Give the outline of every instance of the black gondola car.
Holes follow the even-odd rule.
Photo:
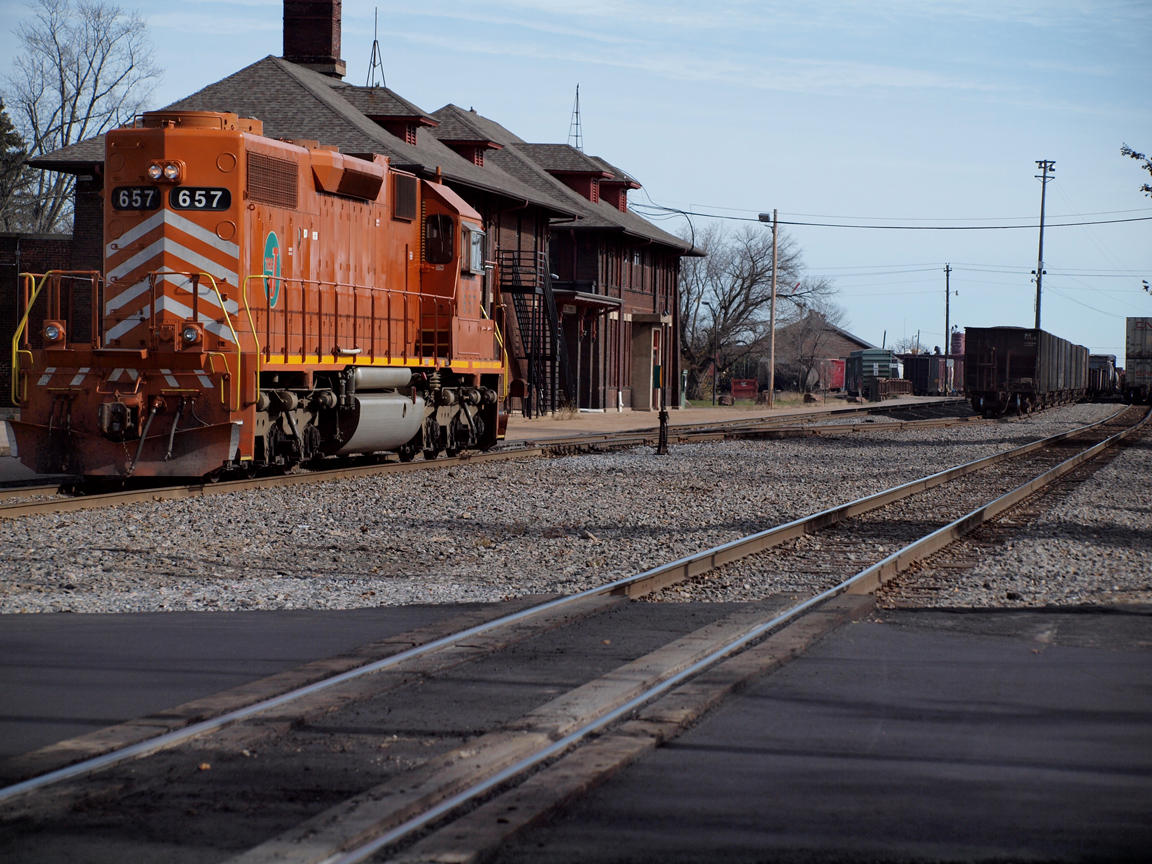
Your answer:
[[[1053,405],[1082,399],[1088,391],[1088,349],[1035,328],[1007,327],[969,328],[966,334],[965,392],[975,410],[987,416],[997,416],[1009,410],[1024,413]]]
[[[914,395],[922,395],[933,396],[948,393],[946,357],[939,354],[903,354],[899,356],[903,363],[904,377],[912,383],[912,391]]]

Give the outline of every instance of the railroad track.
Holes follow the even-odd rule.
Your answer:
[[[215,482],[172,485],[148,485],[90,494],[71,494],[58,483],[43,485],[16,485],[0,488],[0,520],[117,506],[143,501],[175,500],[238,492],[251,489],[283,487],[381,474],[444,469],[463,464],[616,450],[642,446],[657,446],[658,428],[646,428],[632,431],[565,436],[430,461],[398,462],[377,462],[287,474]],[[669,442],[673,444],[740,439],[773,439],[850,434],[866,430],[871,432],[944,427],[969,422],[987,422],[973,416],[937,417],[907,420],[881,421],[868,416],[856,423],[828,422],[833,417],[879,410],[874,407],[807,415],[802,423],[784,422],[786,418],[759,418],[711,424],[670,427]]]
[[[180,826],[188,839],[239,861],[359,861],[387,848],[391,860],[440,860],[460,855],[460,835],[481,846],[534,817],[541,810],[675,733],[742,682],[778,665],[830,628],[870,607],[864,592],[1086,461],[1137,427],[1130,411],[1099,424],[962,466],[574,595],[535,605],[523,600],[512,614],[408,636],[356,656],[321,664],[129,725],[54,746],[1,766],[5,777],[39,775],[0,790],[3,808],[0,850],[27,840],[121,822],[139,840],[140,815],[122,816],[127,805],[140,804],[156,826]],[[738,566],[766,566],[765,554],[777,570],[786,557],[818,575],[801,594],[780,592],[736,609],[717,606],[703,619],[698,605],[630,603],[628,597],[652,594]],[[846,554],[819,557],[802,545],[831,531],[871,546],[868,565]],[[915,523],[908,515],[946,506],[959,516],[891,534],[893,523]],[[446,830],[429,831],[459,807],[484,800]],[[135,857],[157,857],[165,829],[159,827]],[[496,677],[516,679],[518,688],[495,688]],[[85,752],[97,758],[66,766]]]

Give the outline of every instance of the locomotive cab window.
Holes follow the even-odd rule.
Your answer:
[[[454,256],[454,221],[451,216],[444,214],[432,214],[425,218],[424,235],[425,259],[428,263],[437,264],[443,264],[451,262]]]
[[[462,230],[462,247],[464,251],[462,266],[463,272],[476,273],[484,273],[484,232],[473,228],[465,227]]]

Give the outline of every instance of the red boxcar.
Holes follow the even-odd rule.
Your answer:
[[[840,358],[828,358],[818,361],[819,377],[819,388],[823,390],[839,391],[844,389],[845,371],[845,360]]]
[[[757,379],[737,379],[733,378],[731,382],[731,392],[734,399],[740,399],[755,400],[758,390]]]

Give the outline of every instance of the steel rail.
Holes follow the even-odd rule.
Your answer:
[[[37,495],[55,495],[60,494],[61,483],[46,485],[33,485],[17,483],[0,485],[0,498],[16,498],[31,497]]]
[[[322,471],[214,482],[129,490],[18,504],[0,505],[0,520],[52,513],[69,512],[115,506],[143,501],[178,500],[264,488],[278,488],[304,484],[319,483],[365,476],[456,467],[475,462],[501,461],[539,456],[544,451],[539,447],[533,446],[514,451],[493,451],[414,462],[395,462],[338,468]]]
[[[878,508],[960,477],[1005,461],[1019,457],[1107,424],[1123,413],[1122,409],[1106,419],[999,453],[956,466],[847,503],[830,508],[665,564],[635,576],[615,590],[633,597],[647,594],[804,535],[823,529],[843,520]]]
[[[1152,414],[1152,409],[1138,423],[1094,445],[1024,484],[907,546],[835,585],[750,628],[714,651],[626,702],[517,762],[498,771],[373,839],[354,848],[322,859],[318,864],[358,864],[388,846],[428,826],[457,808],[491,791],[517,776],[557,756],[583,740],[736,652],[743,649],[813,608],[844,593],[869,593],[889,577],[945,546],[957,537],[969,532],[1135,432],[1147,423]],[[1107,421],[1084,428],[1095,428]]]
[[[357,477],[454,467],[475,462],[511,460],[550,454],[563,454],[565,450],[605,444],[620,448],[654,444],[657,430],[643,432],[606,433],[536,441],[483,452],[414,462],[392,462],[235,480],[126,490],[89,495],[57,497],[47,501],[0,504],[0,520],[117,506],[144,501],[180,500],[261,488],[278,488],[309,483],[320,483]],[[818,424],[799,426],[771,426],[734,429],[707,427],[688,433],[673,432],[673,440],[680,443],[764,437],[803,437],[864,431],[889,431],[912,428],[931,428],[969,421],[974,418],[940,419],[853,424]],[[10,491],[21,487],[0,487],[0,498],[27,498],[34,493]],[[50,487],[35,487],[39,493]],[[52,495],[60,486],[51,487]]]
[[[775,423],[735,424],[721,424],[717,426],[673,426],[669,428],[668,439],[671,443],[700,443],[708,441],[774,439],[797,437],[815,437],[827,434],[854,433],[865,431],[890,431],[945,427],[973,422],[985,422],[983,418],[973,417],[956,418],[935,418],[898,421],[847,423],[807,423],[788,425]],[[617,432],[596,432],[536,439],[522,442],[542,448],[554,455],[564,455],[605,445],[614,449],[638,446],[655,446],[659,433],[657,428]],[[505,450],[515,450],[520,444],[503,445]]]
[[[945,475],[959,476],[1014,456],[1020,456],[1108,423],[1122,412],[1118,412],[1109,418],[913,481],[698,553],[570,595],[566,595],[425,643],[339,674],[223,714],[0,788],[0,803],[69,778],[91,773],[174,745],[354,679],[388,669],[407,661],[471,638],[590,597],[606,594],[642,595],[676,581],[671,574],[679,574],[681,579],[701,574],[730,561],[737,560],[804,533],[811,527],[815,530],[882,506],[943,482]],[[449,465],[452,460],[435,460]]]

